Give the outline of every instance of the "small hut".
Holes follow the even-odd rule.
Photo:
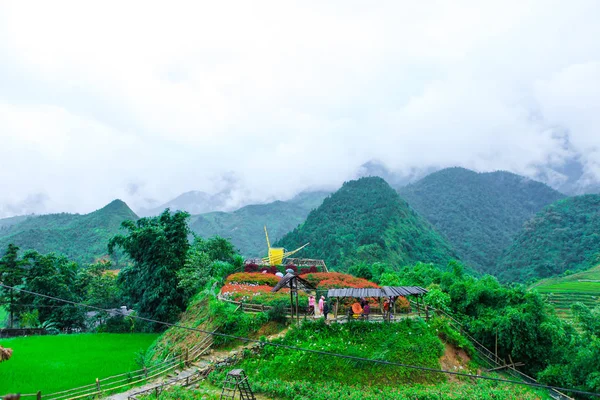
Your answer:
[[[299,322],[298,290],[302,290],[307,292],[315,289],[309,282],[289,271],[285,276],[280,279],[280,280],[270,292],[277,292],[284,288],[290,288],[290,300],[292,320],[295,315],[298,322]]]

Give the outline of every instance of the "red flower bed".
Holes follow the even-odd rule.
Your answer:
[[[271,286],[265,285],[258,285],[236,284],[230,283],[224,285],[221,290],[221,294],[224,295],[228,293],[240,293],[244,294],[263,293],[270,293],[272,288]]]
[[[342,288],[380,288],[376,284],[365,279],[352,276],[352,275],[334,272],[327,273],[310,273],[300,276],[319,289]]]
[[[279,303],[285,303],[289,302],[289,289],[282,289],[275,293],[271,292],[272,287],[265,285],[228,284],[225,284],[221,290],[221,296],[227,299],[235,301],[239,301],[257,304],[272,305]],[[306,293],[300,292],[298,295],[300,307],[307,307],[308,301],[308,297]]]
[[[229,275],[226,280],[226,283],[250,284],[259,285],[263,285],[274,286],[278,283],[280,278],[274,275],[266,273],[256,273],[258,272],[250,273],[245,272],[243,273],[237,273]]]

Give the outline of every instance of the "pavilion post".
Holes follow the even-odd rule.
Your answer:
[[[336,297],[336,303],[334,313],[334,317],[337,322],[338,311],[339,305],[339,297]]]
[[[294,316],[294,310],[293,293],[293,287],[291,279],[290,282],[290,306],[292,322],[293,322]]]
[[[420,317],[420,309],[419,302],[420,296],[417,296],[417,302],[416,300],[417,308],[417,312]]]
[[[296,301],[296,308],[297,318],[297,322],[298,326],[300,324],[299,311],[299,306],[298,293],[297,288],[295,293]]]

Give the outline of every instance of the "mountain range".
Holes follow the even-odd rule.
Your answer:
[[[304,192],[287,201],[277,201],[267,204],[249,205],[232,212],[213,212],[191,216],[190,227],[193,232],[201,236],[206,237],[217,235],[230,239],[243,255],[250,257],[263,257],[267,255],[267,245],[263,227],[267,226],[271,242],[275,241],[304,221],[311,210],[318,207],[329,193],[322,191]]]
[[[524,281],[559,274],[567,270],[580,270],[599,262],[600,244],[597,233],[600,228],[598,213],[600,195],[588,195],[569,198],[542,183],[507,172],[479,173],[461,168],[448,168],[417,179],[418,171],[409,179],[414,181],[396,191],[384,180],[373,176],[347,182],[337,192],[303,192],[290,200],[251,205],[229,212],[211,212],[192,215],[189,222],[191,230],[204,238],[216,235],[229,238],[242,255],[249,257],[265,256],[267,252],[263,226],[267,225],[272,243],[292,250],[307,242],[312,243],[297,256],[323,258],[331,266],[345,269],[356,263],[384,262],[397,267],[422,260],[443,265],[447,260],[456,258],[478,271],[495,275],[506,281]],[[106,255],[108,239],[118,232],[122,220],[139,218],[123,201],[116,200],[101,209],[88,214],[58,214],[22,216],[0,219],[0,254],[9,243],[14,243],[24,250],[33,249],[43,252],[60,252],[77,262],[88,263]],[[208,198],[202,194],[186,196],[184,200],[203,202]],[[378,165],[372,165],[361,172],[366,175],[377,172]],[[169,204],[175,209],[186,202]]]
[[[107,244],[109,239],[118,233],[121,223],[125,220],[137,220],[138,216],[121,200],[114,200],[103,208],[88,214],[69,214],[65,213],[23,217],[9,219],[9,224],[4,219],[0,221],[0,254],[4,251],[10,242],[25,250],[36,250],[42,253],[56,252],[64,254],[72,260],[82,263],[91,263],[100,258],[107,256]]]
[[[503,255],[492,272],[504,281],[517,281],[524,282],[559,275],[568,270],[572,272],[584,270],[600,263],[600,195],[584,195],[564,199],[550,205],[538,213],[531,219],[525,223],[524,227],[505,251]]]
[[[544,184],[509,172],[499,171],[488,173],[479,173],[462,168],[448,168],[431,174],[416,182],[399,189],[399,193],[416,211],[427,219],[455,248],[460,259],[480,271],[490,273],[504,250],[509,246],[525,222],[544,207],[566,196]]]
[[[456,256],[450,245],[442,238],[426,220],[409,207],[407,203],[380,177],[366,177],[353,181],[347,182],[336,192],[324,200],[323,204],[309,214],[305,222],[279,240],[275,245],[292,250],[310,241],[309,246],[302,251],[302,257],[316,258],[325,260],[326,264],[343,270],[358,263],[384,262],[391,266],[402,266],[412,264],[418,261],[431,262],[443,265]]]

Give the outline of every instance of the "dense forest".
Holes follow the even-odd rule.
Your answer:
[[[508,247],[525,222],[545,206],[565,197],[560,193],[542,183],[511,173],[500,171],[489,173],[479,173],[462,168],[448,168],[429,175],[415,183],[399,189],[399,193],[417,212],[423,216],[453,245],[460,259],[479,271],[491,273],[503,250]]]
[[[67,256],[70,260],[83,263],[91,263],[107,255],[107,243],[110,238],[119,231],[121,223],[126,220],[137,220],[137,216],[122,200],[115,200],[103,208],[85,215],[61,213],[22,218],[17,222],[0,228],[0,253],[4,251],[10,243],[15,244],[23,250],[35,250],[41,253],[55,252]]]
[[[577,271],[589,268],[600,263],[600,195],[585,195],[565,199],[557,202],[547,207],[526,223],[523,229],[503,255],[496,270],[491,271],[504,280],[522,282],[558,275],[568,270]]]
[[[211,237],[217,235],[229,239],[242,255],[249,257],[263,257],[267,255],[267,246],[264,233],[263,226],[267,226],[271,240],[275,241],[296,227],[305,220],[309,212],[320,205],[328,193],[319,191],[313,192],[304,192],[288,201],[277,201],[267,204],[249,205],[232,212],[214,212],[197,215],[191,217],[190,227],[193,232],[203,237]]]
[[[360,263],[382,262],[397,267],[420,261],[432,262],[445,265],[447,261],[456,257],[450,246],[433,228],[429,223],[412,210],[382,178],[368,177],[346,183],[336,192],[326,199],[320,207],[312,211],[304,223],[278,241],[274,246],[282,246],[288,249],[294,249],[310,241],[310,245],[302,251],[302,256],[323,259],[329,265],[341,269],[345,269]]]

